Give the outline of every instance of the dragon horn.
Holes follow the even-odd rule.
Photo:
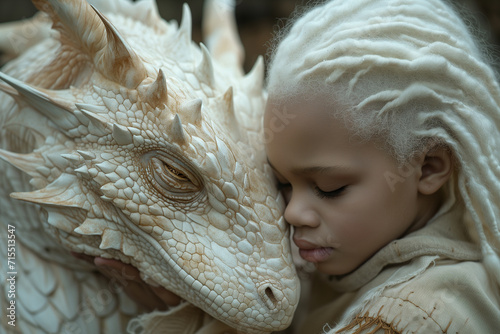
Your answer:
[[[90,56],[98,72],[108,79],[128,88],[136,88],[147,75],[144,65],[137,55],[130,48],[119,34],[114,26],[96,9],[84,0],[68,0],[64,1],[50,0],[31,0],[38,9],[47,13],[52,19],[54,28],[61,32],[61,43],[74,46]]]
[[[142,62],[132,49],[125,42],[116,29],[93,5],[92,7],[102,21],[106,29],[108,45],[102,50],[102,57],[98,60],[94,62],[100,72],[110,79],[129,88],[135,88],[146,78],[147,74],[146,70]]]
[[[17,93],[23,97],[23,100],[33,107],[43,115],[49,119],[61,129],[66,131],[78,127],[81,123],[72,111],[73,108],[69,102],[65,100],[62,92],[58,91],[50,91],[34,87],[19,80],[9,76],[4,73],[0,72],[0,79],[10,85]],[[10,89],[3,89],[4,85],[0,85],[0,90],[4,91],[15,96],[14,91]]]
[[[43,166],[44,161],[40,153],[34,153],[24,154],[16,153],[0,149],[0,160],[3,160],[15,167],[32,176],[37,172],[37,166]]]

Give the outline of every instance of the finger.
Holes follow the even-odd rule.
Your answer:
[[[142,282],[139,270],[133,266],[114,259],[108,259],[100,257],[95,257],[94,263],[99,269],[106,268],[113,271],[118,277],[114,277],[131,281],[132,280],[138,282]]]
[[[122,284],[126,293],[134,300],[149,309],[156,309],[163,310],[167,308],[167,306],[177,306],[182,300],[180,297],[162,287],[154,287],[149,285],[142,280],[138,269],[133,266],[114,259],[108,259],[100,257],[96,257],[94,260],[95,265],[103,274],[109,278],[117,280]]]
[[[147,310],[151,311],[155,309],[160,310],[166,310],[167,306],[163,300],[152,291],[150,286],[141,280],[139,276],[139,272],[133,267],[125,264],[119,261],[96,257],[95,262],[96,266],[101,273],[108,278],[119,283],[123,292],[124,292],[133,300]],[[122,273],[128,269],[126,274]]]
[[[160,286],[161,287],[151,287],[151,290],[165,303],[170,306],[174,306],[179,305],[182,300],[182,298]]]
[[[74,252],[70,252],[72,256],[78,259],[85,261],[89,263],[94,263],[94,257],[92,256],[81,253]]]
[[[125,293],[133,300],[149,311],[156,310],[164,311],[168,309],[168,305],[158,296],[153,292],[149,286],[132,281],[123,288]]]

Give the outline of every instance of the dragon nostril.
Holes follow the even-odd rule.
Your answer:
[[[275,308],[278,302],[271,288],[269,287],[268,286],[265,290],[265,293],[268,299],[272,303]]]
[[[273,313],[278,311],[281,307],[281,302],[284,296],[282,292],[275,286],[268,283],[261,286],[258,290],[259,295],[267,307],[269,311]]]

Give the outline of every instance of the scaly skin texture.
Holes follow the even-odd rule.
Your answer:
[[[224,323],[245,333],[266,333],[283,329],[289,325],[298,301],[299,285],[290,253],[289,232],[282,216],[283,201],[275,187],[271,171],[265,160],[261,122],[265,99],[262,87],[263,63],[261,58],[249,74],[244,75],[241,66],[243,52],[236,35],[231,11],[224,4],[208,3],[205,25],[210,51],[191,42],[189,9],[185,6],[181,26],[160,20],[153,1],[130,2],[123,0],[95,2],[97,9],[82,0],[33,0],[34,4],[47,15],[36,26],[43,32],[50,19],[56,33],[46,37],[5,66],[0,73],[0,136],[1,179],[0,204],[2,228],[15,227],[16,241],[17,327],[13,328],[2,319],[2,328],[24,332],[121,333],[132,316],[140,310],[119,291],[113,290],[86,265],[71,259],[70,251],[119,260],[137,267],[146,283],[165,287]],[[1,300],[4,311],[10,298],[6,293]],[[1,253],[6,259],[6,240],[2,239]],[[10,287],[2,278],[4,292]]]

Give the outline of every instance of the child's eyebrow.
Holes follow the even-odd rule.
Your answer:
[[[294,169],[291,171],[295,173],[308,174],[329,174],[333,173],[352,172],[353,168],[348,166],[336,165],[334,166],[314,166]]]
[[[349,166],[335,165],[337,166],[314,166],[308,167],[291,169],[293,173],[312,174],[323,174],[347,172],[352,172],[353,168]],[[276,169],[269,160],[267,158],[267,162],[274,171],[279,174]]]

